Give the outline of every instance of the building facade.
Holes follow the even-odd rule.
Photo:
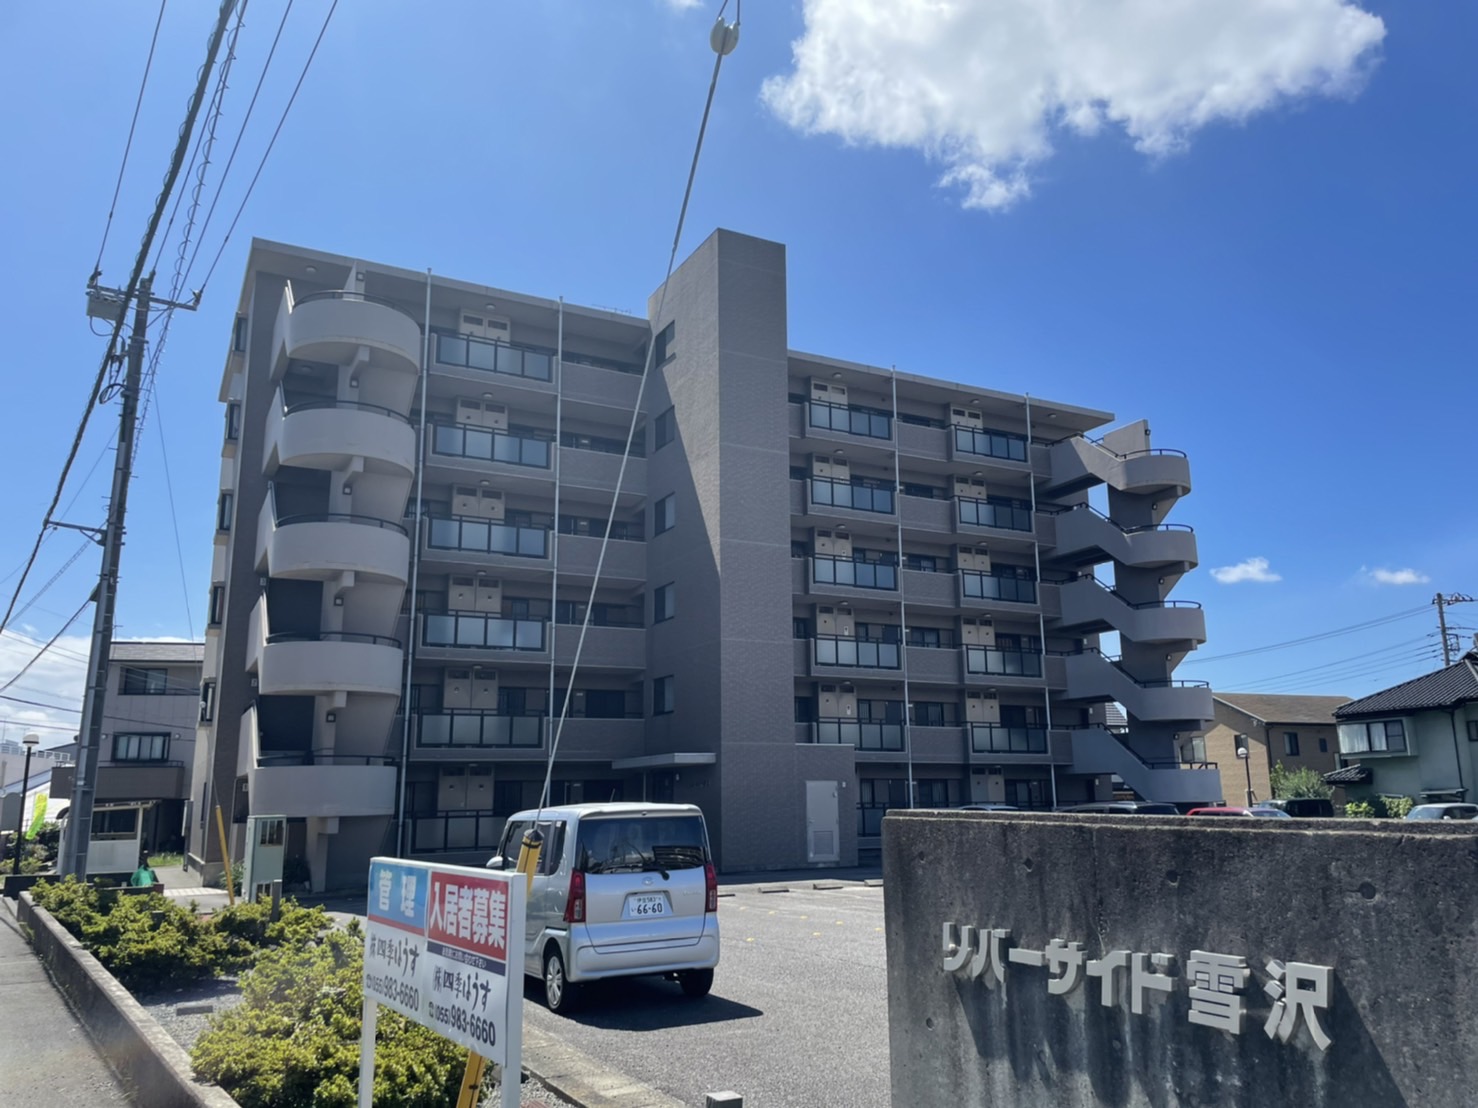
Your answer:
[[[540,801],[552,751],[550,801],[644,799],[701,804],[724,870],[847,863],[877,848],[885,809],[993,800],[1043,808],[1106,795],[1115,776],[1143,796],[1192,804],[1221,796],[1216,770],[1180,766],[1177,742],[1211,721],[1210,688],[1172,678],[1177,663],[1205,639],[1200,607],[1167,597],[1197,559],[1194,534],[1165,518],[1191,485],[1185,455],[1152,447],[1143,421],[1089,439],[1111,414],[789,350],[784,246],[719,230],[649,300],[649,320],[266,242],[254,243],[221,390],[227,413],[195,788],[201,799],[190,848],[206,864],[220,859],[205,813],[220,803],[239,835],[247,813],[283,815],[317,885],[354,885],[375,852],[484,860],[507,814]],[[1103,727],[1106,702],[1122,703],[1130,726],[1120,735]],[[1118,631],[1121,654],[1109,658],[1096,645],[1101,632]]]
[[[195,749],[204,647],[198,642],[114,642],[111,646],[94,803],[100,803],[145,801],[142,845],[153,852],[182,850]],[[71,805],[76,766],[59,767],[52,777],[51,804],[54,809]]]
[[[1342,696],[1276,695],[1226,692],[1213,694],[1214,724],[1204,735],[1204,757],[1219,766],[1223,775],[1224,799],[1228,804],[1247,804],[1272,798],[1271,771],[1279,763],[1287,770],[1307,768],[1324,775],[1337,767],[1338,741],[1334,711],[1350,699]],[[1237,756],[1237,736],[1245,734],[1250,757],[1244,766]]]

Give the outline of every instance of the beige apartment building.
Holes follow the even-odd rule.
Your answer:
[[[1200,607],[1169,595],[1197,559],[1194,533],[1168,518],[1192,482],[1184,453],[1153,448],[1145,421],[1109,430],[1110,412],[1025,396],[1026,379],[971,386],[789,349],[784,246],[718,230],[679,267],[653,320],[270,242],[253,243],[220,393],[226,416],[190,850],[206,863],[220,857],[205,817],[219,803],[239,840],[248,814],[282,814],[317,886],[354,886],[377,852],[480,862],[491,852],[506,815],[539,802],[552,748],[551,800],[686,800],[704,807],[719,865],[728,870],[851,863],[877,850],[886,809],[992,801],[1039,809],[1106,796],[1116,787],[1187,805],[1222,796],[1216,768],[1182,764],[1177,751],[1213,719],[1210,688],[1174,679],[1175,666],[1206,637]],[[1104,727],[1107,703],[1124,705],[1127,729]],[[1117,657],[1097,647],[1105,631],[1118,631]],[[635,411],[634,451],[622,462]]]

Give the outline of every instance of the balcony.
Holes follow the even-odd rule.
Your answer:
[[[1018,604],[1036,604],[1038,600],[1037,584],[1035,580],[1010,575],[969,570],[963,570],[959,573],[961,599],[967,604],[972,601],[1000,601]]]
[[[966,644],[965,649],[965,671],[968,676],[1014,677],[1038,678],[1042,676],[1042,653]]]
[[[900,666],[900,645],[896,642],[886,642],[845,637],[817,635],[812,640],[812,665],[818,669],[831,668],[889,670],[898,670]]]
[[[302,580],[330,580],[347,571],[367,581],[404,585],[408,579],[410,537],[401,524],[360,515],[333,513],[294,515],[270,522],[271,500],[269,496],[258,538],[262,548],[257,565],[264,559],[270,576]]]
[[[823,586],[837,586],[853,589],[896,591],[898,587],[898,570],[895,564],[855,561],[850,558],[840,558],[824,555],[816,555],[809,558],[811,569],[811,584]]]
[[[552,440],[541,437],[471,425],[438,423],[431,428],[430,450],[434,455],[543,470],[551,469]]]
[[[496,383],[504,386],[533,389],[545,393],[554,392],[553,377],[554,353],[546,349],[458,334],[439,332],[434,335],[431,345],[434,368],[439,372],[453,374],[486,387]]]
[[[420,643],[424,647],[454,651],[479,650],[508,652],[518,654],[538,654],[547,650],[546,621],[515,618],[476,612],[427,613],[422,617]]]
[[[956,517],[960,527],[974,527],[1028,533],[1034,529],[1030,502],[1005,498],[992,498],[983,500],[967,497],[956,497],[957,508]]]
[[[1059,588],[1061,611],[1059,623],[1062,628],[1097,633],[1113,630],[1121,632],[1129,641],[1142,643],[1205,643],[1205,617],[1200,605],[1190,601],[1160,601],[1132,604],[1119,594],[1091,576],[1084,576],[1062,584]]]
[[[1130,715],[1147,722],[1187,722],[1187,730],[1199,729],[1199,724],[1214,718],[1211,689],[1206,682],[1171,680],[1141,682],[1133,678],[1118,667],[1113,660],[1093,650],[1065,657],[1065,699],[1095,702],[1113,700],[1121,704]]]
[[[613,539],[607,545],[604,560],[601,566],[601,577],[604,582],[634,582],[645,583],[647,579],[647,554],[645,542]],[[559,571],[562,581],[574,577],[594,577],[602,542],[601,536],[562,534],[558,536]]]
[[[548,559],[550,528],[516,525],[483,518],[454,516],[445,518],[431,518],[428,522],[426,545],[428,558],[436,551],[451,551],[459,555],[451,561],[459,561],[464,554],[493,555],[506,559]]]
[[[394,815],[397,769],[391,759],[338,756],[308,753],[258,754],[256,768],[248,770],[248,788],[252,812],[278,814],[293,818],[344,818]]]
[[[812,476],[806,484],[809,491],[808,511],[820,510],[821,514],[834,514],[835,509],[872,514],[893,514],[895,510],[895,495],[892,487],[878,484],[869,485]]]
[[[809,725],[812,737],[808,741],[823,744],[851,746],[861,752],[901,752],[905,749],[903,724],[896,722],[878,722],[841,719],[820,719]]]
[[[399,696],[403,658],[400,641],[382,636],[341,632],[290,632],[268,635],[260,646],[257,661],[258,692],[262,695],[323,695],[340,692],[354,692],[392,696]],[[253,614],[253,629],[259,627],[258,607]],[[249,646],[248,663],[252,660]]]
[[[974,462],[981,459],[988,459],[1026,464],[1028,443],[1024,435],[959,426],[951,427],[950,446],[950,459]]]
[[[497,849],[507,814],[496,814],[490,810],[469,810],[410,814],[410,851],[414,854],[430,854],[455,851],[478,851],[489,856]]]
[[[381,472],[409,479],[415,470],[415,433],[404,415],[389,408],[346,400],[320,399],[285,405],[279,401],[269,415],[262,469],[269,477],[280,465],[322,470],[347,469],[355,458],[363,458],[367,472]]]
[[[384,370],[404,377],[406,386],[412,386],[420,368],[421,330],[414,320],[394,306],[354,292],[333,290],[296,297],[288,284],[276,319],[274,335],[274,376],[279,379],[289,360],[302,360],[339,365],[354,364],[363,350],[368,352],[368,363],[361,363],[367,371]]]
[[[838,435],[859,437],[888,442],[892,440],[892,418],[888,413],[873,409],[828,403],[823,401],[811,400],[806,405],[806,433],[808,437],[815,437],[834,438]]]
[[[1203,763],[1187,765],[1171,760],[1146,760],[1129,748],[1114,734],[1102,728],[1086,728],[1071,732],[1071,772],[1079,774],[1114,774],[1146,801],[1175,803],[1180,805],[1215,804],[1223,795],[1220,771],[1214,764]]]
[[[897,426],[898,452],[906,457],[919,458],[940,461],[948,459],[948,433],[946,429],[926,426],[900,421]]]
[[[1178,572],[1187,571],[1198,563],[1197,545],[1193,530],[1186,525],[1160,524],[1125,529],[1087,504],[1055,514],[1055,544],[1049,556],[1054,563],[1080,567],[1112,560],[1137,568],[1166,568]]]
[[[545,718],[541,716],[512,716],[477,710],[447,710],[436,713],[419,713],[413,716],[416,747],[421,749],[490,750],[529,749],[538,750],[543,748]]]

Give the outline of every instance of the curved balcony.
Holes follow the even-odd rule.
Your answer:
[[[289,632],[269,635],[261,646],[257,663],[258,691],[260,695],[322,695],[343,692],[396,696],[400,694],[403,656],[400,641],[382,636],[339,632]]]
[[[1125,565],[1141,568],[1173,567],[1179,572],[1186,572],[1199,561],[1194,531],[1186,525],[1165,524],[1125,529],[1089,505],[1082,505],[1055,516],[1056,543],[1049,557],[1055,563],[1082,566],[1113,560]]]
[[[267,567],[270,576],[304,580],[329,580],[347,571],[369,581],[405,585],[409,574],[410,539],[406,528],[397,523],[366,516],[336,513],[289,516],[277,520],[266,540]]]
[[[1147,722],[1189,722],[1188,730],[1200,730],[1200,723],[1214,719],[1211,688],[1204,682],[1168,680],[1155,682],[1136,681],[1106,657],[1094,651],[1069,655],[1064,659],[1066,683],[1065,699],[1097,702],[1113,700],[1119,702],[1130,715]]]
[[[276,320],[274,337],[275,365],[280,374],[288,360],[297,359],[341,365],[354,364],[362,349],[368,352],[367,367],[414,377],[419,372],[422,338],[419,324],[397,308],[355,292],[332,290],[295,297],[288,285]]]
[[[1120,631],[1130,641],[1142,643],[1202,643],[1206,641],[1204,613],[1198,603],[1187,601],[1165,601],[1131,604],[1118,593],[1091,577],[1082,577],[1060,585],[1061,627],[1086,632]]]
[[[1054,444],[1050,449],[1050,475],[1043,491],[1054,496],[1078,491],[1100,483],[1117,490],[1145,495],[1177,497],[1187,494],[1191,487],[1188,457],[1182,451],[1157,449],[1120,454],[1099,443],[1082,436],[1076,436]]]
[[[263,469],[269,477],[281,465],[323,470],[346,469],[354,458],[364,458],[366,472],[379,472],[407,478],[414,473],[416,461],[416,434],[405,415],[392,409],[353,401],[326,399],[274,406],[268,420]]]

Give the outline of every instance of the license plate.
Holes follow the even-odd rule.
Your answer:
[[[634,894],[628,897],[625,905],[624,918],[644,918],[662,916],[669,914],[668,905],[665,895],[659,894]]]

